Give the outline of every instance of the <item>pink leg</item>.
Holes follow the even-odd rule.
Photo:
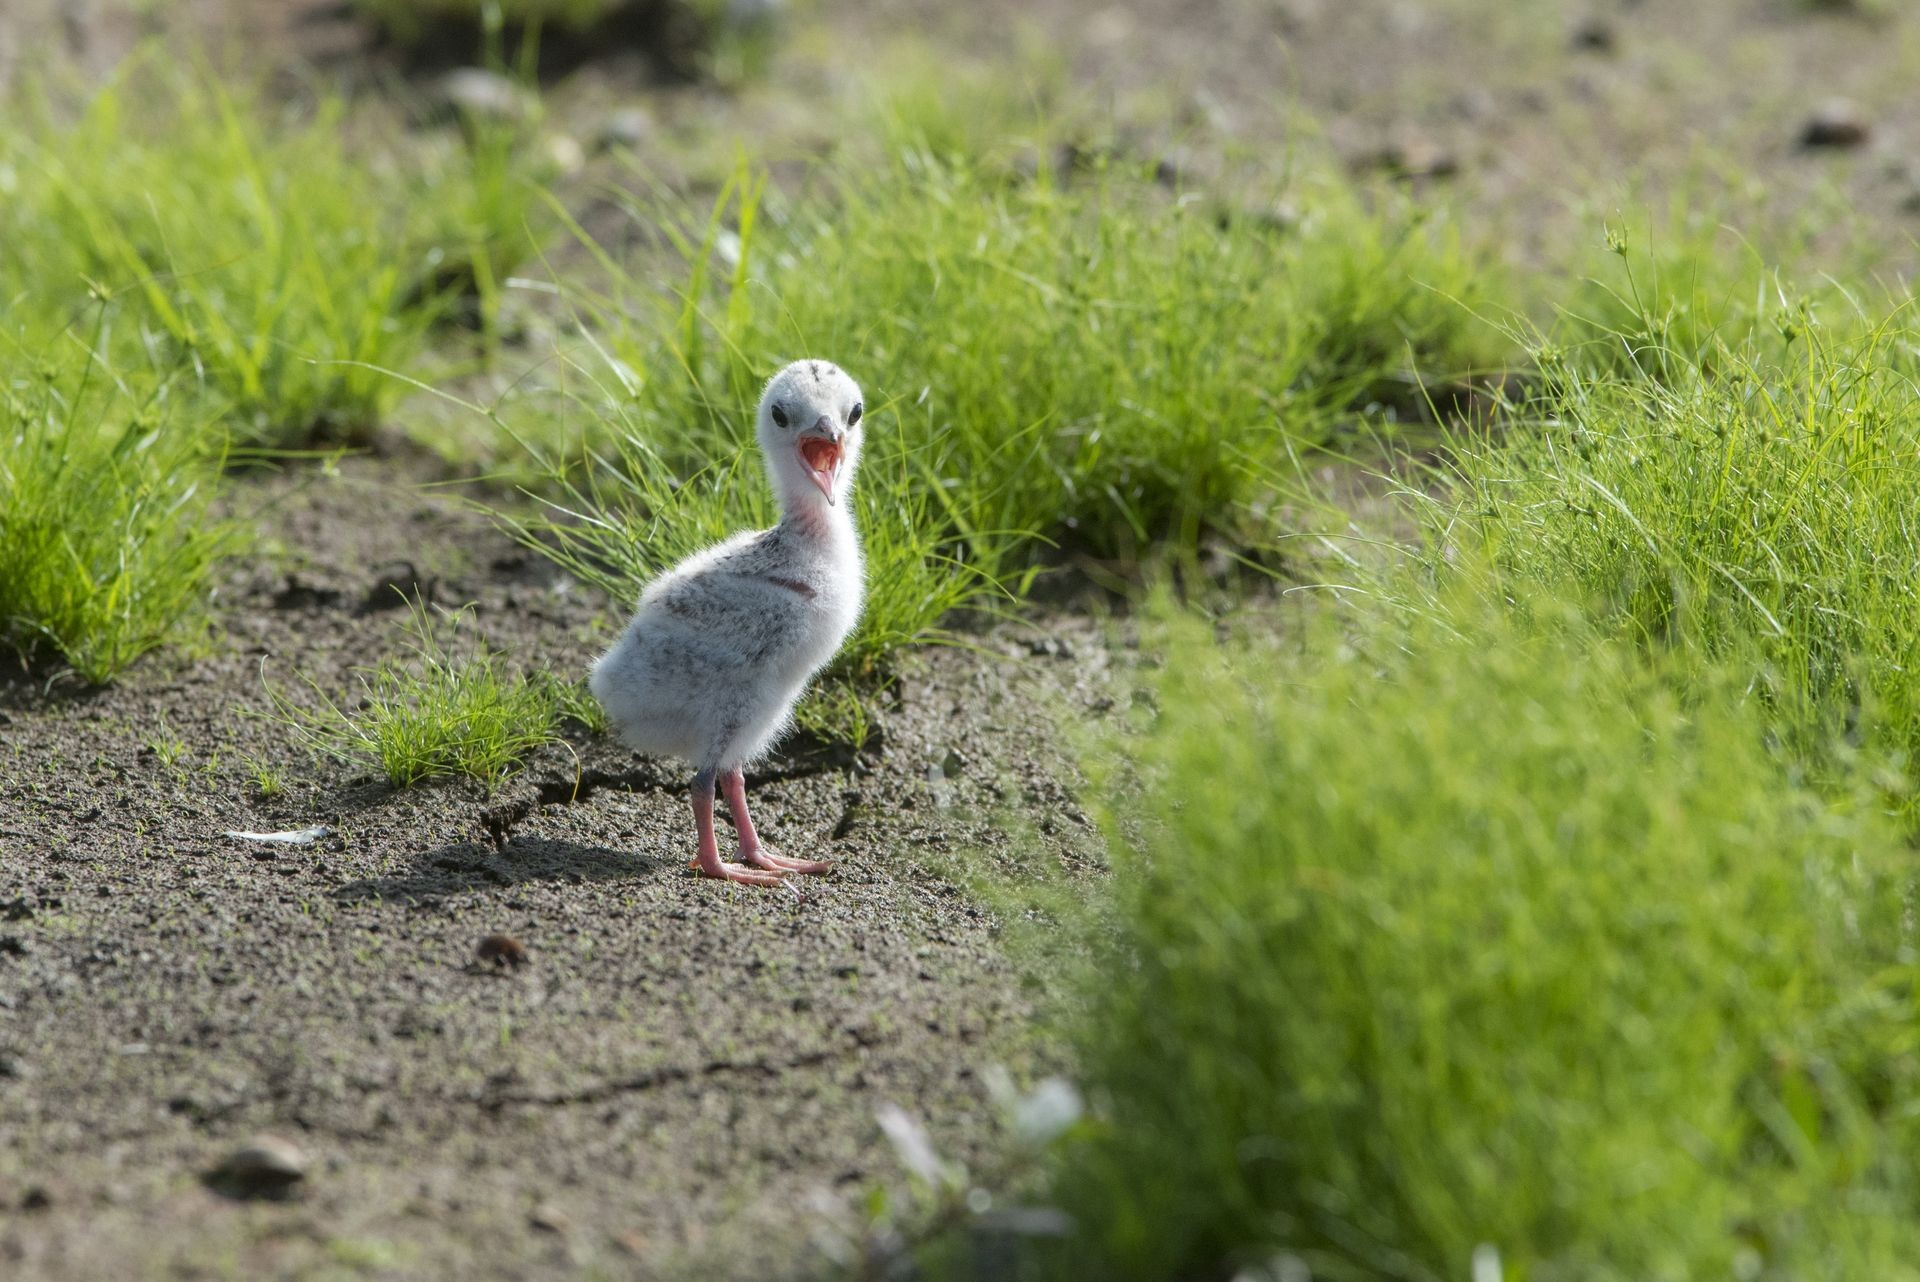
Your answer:
[[[695,863],[703,876],[761,886],[779,886],[785,884],[778,871],[762,871],[722,861],[719,856],[713,822],[713,776],[711,770],[703,770],[695,778],[692,789],[692,804],[698,836],[698,851]]]
[[[829,865],[823,862],[795,860],[772,854],[762,849],[747,808],[742,771],[737,766],[722,777],[722,784],[727,802],[733,816],[739,839],[741,860],[757,868],[778,872],[817,874],[829,872]]]

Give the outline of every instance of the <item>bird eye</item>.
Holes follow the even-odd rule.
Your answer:
[[[857,425],[860,421],[863,413],[863,406],[857,402],[850,412],[848,419],[849,426]]]
[[[785,428],[789,425],[787,414],[782,406],[776,404],[771,407],[771,416],[778,427]]]

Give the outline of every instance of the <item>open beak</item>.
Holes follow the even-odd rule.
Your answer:
[[[830,505],[837,503],[836,494],[837,480],[844,456],[844,430],[823,415],[816,423],[797,439],[796,448],[807,474],[826,497]]]

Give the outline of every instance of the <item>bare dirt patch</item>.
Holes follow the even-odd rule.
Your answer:
[[[686,870],[692,835],[680,772],[587,736],[550,751],[495,794],[462,784],[398,791],[355,767],[306,760],[261,710],[262,676],[292,686],[296,666],[336,696],[348,693],[350,669],[404,645],[394,614],[366,606],[395,575],[394,556],[442,602],[474,601],[489,640],[525,664],[580,669],[618,609],[559,589],[545,567],[475,521],[357,467],[333,482],[277,483],[267,522],[284,553],[231,578],[211,655],[173,668],[151,663],[109,691],[73,692],[16,671],[0,689],[0,1010],[0,1257],[16,1277],[278,1276],[367,1261],[382,1277],[543,1276],[588,1264],[701,1276],[769,1276],[806,1259],[810,1199],[892,1175],[872,1111],[890,1101],[924,1117],[957,1153],[973,1152],[994,1133],[978,1074],[995,1061],[1028,1073],[1047,1061],[1029,981],[1002,951],[993,915],[933,867],[1039,855],[1090,875],[1098,853],[1049,722],[1060,707],[1105,708],[1104,652],[1094,635],[983,638],[1022,657],[931,652],[908,663],[866,752],[802,740],[749,779],[770,842],[836,864],[801,897],[702,882]],[[238,1202],[202,1177],[258,1132],[290,1138],[314,1164],[291,1201]],[[318,825],[334,832],[311,847],[268,846],[221,835]],[[503,965],[475,953],[496,932],[524,947],[524,965]],[[287,779],[284,793],[262,799],[252,779],[261,765]]]

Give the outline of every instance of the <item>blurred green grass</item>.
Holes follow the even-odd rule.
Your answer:
[[[1480,1277],[1485,1250],[1508,1278],[1910,1277],[1916,1250],[1912,1131],[1920,1079],[1914,1036],[1913,939],[1903,906],[1914,863],[1896,828],[1867,804],[1839,805],[1794,783],[1736,666],[1688,663],[1682,675],[1590,630],[1578,611],[1536,601],[1528,619],[1466,597],[1445,623],[1321,618],[1303,637],[1220,646],[1192,625],[1167,638],[1149,726],[1103,753],[1123,931],[1082,1021],[1082,1069],[1103,1129],[1067,1161],[1056,1191],[1083,1228],[1057,1276],[1164,1278],[1225,1275],[1291,1258],[1320,1278]]]
[[[189,363],[226,410],[222,417],[236,441],[277,447],[362,437],[390,412],[405,387],[385,371],[405,371],[424,349],[460,286],[488,291],[533,248],[539,177],[523,151],[499,134],[465,145],[383,150],[346,141],[352,125],[344,102],[324,95],[310,110],[280,106],[197,68],[137,57],[75,107],[61,94],[23,89],[0,142],[13,190],[0,257],[0,288],[19,302],[8,323],[41,336],[60,330],[90,289],[128,304],[127,335],[161,360]]]

